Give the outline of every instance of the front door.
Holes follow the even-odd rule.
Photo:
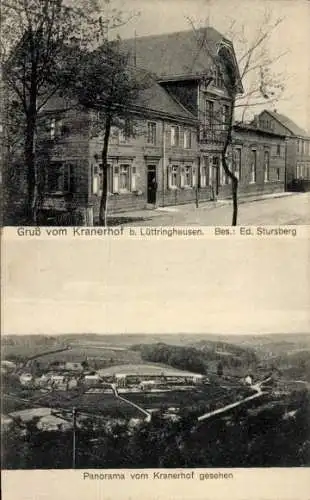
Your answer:
[[[220,168],[219,157],[215,156],[212,158],[211,173],[211,183],[210,181],[211,189],[211,193],[212,199],[216,199],[217,196],[219,192],[219,186]]]
[[[147,168],[147,203],[152,204],[156,204],[157,181],[156,176],[156,166],[150,164]]]

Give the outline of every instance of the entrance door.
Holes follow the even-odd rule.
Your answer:
[[[156,174],[156,166],[150,164],[147,168],[147,203],[151,204],[155,204],[156,202],[157,183]]]
[[[210,181],[211,189],[211,195],[213,199],[217,199],[216,198],[219,192],[219,186],[220,168],[219,157],[215,156],[214,155],[212,159],[211,172],[211,183]]]

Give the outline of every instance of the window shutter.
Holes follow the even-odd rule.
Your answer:
[[[132,166],[131,169],[131,191],[135,191],[136,189],[136,166]]]
[[[183,188],[184,188],[185,184],[185,176],[184,167],[180,167],[180,187]]]
[[[113,168],[113,193],[118,193],[119,191],[119,168],[120,167],[116,166],[114,167]]]
[[[223,170],[222,163],[221,160],[218,166],[218,173],[219,185],[222,186],[223,184]]]
[[[98,168],[96,165],[92,165],[92,194],[98,194],[99,190],[99,183]]]
[[[197,183],[196,174],[196,166],[193,166],[192,169],[192,187],[196,187],[196,181]]]
[[[93,178],[93,194],[98,194],[99,190],[99,177],[98,175],[94,175]]]
[[[209,161],[209,157],[207,156],[206,155],[203,159],[203,167],[201,173],[203,178],[201,181],[202,184],[201,185],[202,187],[206,187],[209,183],[209,170],[210,166]]]
[[[213,163],[211,162],[209,162],[209,186],[212,186],[213,181],[213,177],[215,169],[214,170]]]

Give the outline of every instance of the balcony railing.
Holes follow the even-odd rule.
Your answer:
[[[215,128],[211,129],[208,127],[201,127],[200,132],[200,142],[203,143],[224,143],[226,139],[227,134],[227,130],[222,129],[217,129]]]

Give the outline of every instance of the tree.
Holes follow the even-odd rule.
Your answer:
[[[36,150],[35,146],[37,125],[39,114],[48,101],[55,95],[66,91],[69,82],[74,78],[78,61],[76,57],[78,53],[77,49],[96,44],[98,40],[98,30],[108,27],[112,28],[122,24],[121,14],[116,10],[112,10],[109,18],[103,13],[99,18],[99,9],[96,0],[85,2],[81,0],[77,3],[66,4],[64,0],[7,0],[2,2],[1,43],[1,59],[3,70],[2,78],[5,85],[20,104],[24,116],[23,129],[23,139],[24,159],[27,175],[27,198],[26,203],[27,219],[30,224],[36,221],[38,194],[38,166],[36,160]],[[111,3],[107,0],[104,5]]]
[[[223,119],[222,113],[212,116],[215,123],[221,131],[219,135],[222,143],[221,158],[224,172],[231,182],[233,204],[232,225],[237,225],[238,211],[238,179],[233,151],[233,129],[235,117],[235,112],[238,108],[242,109],[241,119],[244,120],[250,108],[277,102],[281,97],[284,90],[282,81],[283,77],[273,71],[273,64],[286,54],[280,54],[275,57],[270,56],[268,50],[268,43],[272,34],[281,23],[283,18],[272,19],[271,13],[266,11],[262,22],[252,38],[246,36],[246,26],[241,26],[240,30],[236,30],[236,20],[231,23],[227,35],[238,48],[239,57],[236,57],[232,43],[225,36],[218,45],[214,52],[213,45],[208,38],[208,30],[204,30],[204,34],[201,38],[201,31],[195,27],[193,21],[188,19],[197,38],[197,51],[205,50],[211,62],[211,69],[206,67],[206,76],[214,79],[213,72],[214,68],[219,71],[229,100],[228,112]]]
[[[130,64],[130,55],[121,50],[121,42],[119,38],[109,41],[102,37],[102,45],[93,51],[86,51],[81,57],[80,69],[73,82],[72,95],[84,109],[93,112],[93,118],[91,126],[91,135],[102,138],[101,163],[101,188],[102,192],[100,201],[99,218],[100,225],[107,226],[108,182],[108,150],[111,131],[113,126],[121,128],[126,136],[134,135],[135,131],[135,121],[134,114],[138,97],[141,91],[149,86],[151,82],[150,76]]]
[[[217,366],[217,375],[220,377],[224,376],[223,375],[223,363],[221,362],[219,362]]]

